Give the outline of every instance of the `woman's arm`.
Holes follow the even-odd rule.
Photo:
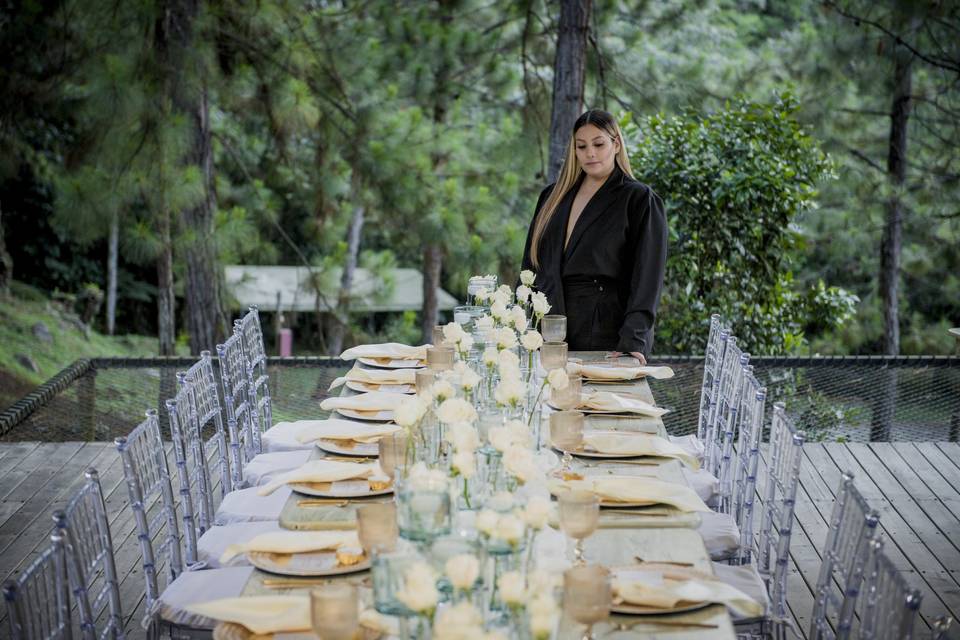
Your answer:
[[[628,214],[630,220],[627,241],[633,250],[624,266],[629,270],[629,294],[625,310],[624,322],[620,330],[617,351],[635,354],[648,354],[651,346],[648,342],[655,322],[664,276],[668,242],[667,225],[662,200],[651,188],[646,187],[646,193],[637,193],[635,202],[631,202]]]

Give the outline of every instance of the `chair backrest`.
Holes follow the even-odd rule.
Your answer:
[[[859,638],[866,640],[912,640],[914,636],[914,624],[922,599],[921,592],[911,587],[905,578],[883,551],[883,542],[879,539],[872,539],[868,545],[868,557],[864,574],[864,583]]]
[[[81,635],[85,638],[124,638],[124,621],[119,592],[119,582],[116,570],[113,546],[108,517],[97,470],[89,468],[85,473],[86,482],[63,510],[54,511],[53,518],[56,529],[64,540],[70,587],[77,605],[81,627]],[[104,616],[103,628],[98,637],[96,632],[97,621]]]
[[[719,479],[723,475],[722,470],[725,466],[729,469],[730,457],[724,458],[728,452],[725,445],[732,451],[742,386],[744,369],[749,364],[749,355],[742,352],[735,337],[731,335],[727,339],[721,366],[715,414],[710,424],[704,444],[705,448],[705,465],[708,471]]]
[[[757,562],[758,571],[767,584],[771,608],[768,616],[777,624],[789,624],[790,617],[787,611],[786,594],[790,544],[795,523],[795,507],[805,434],[798,430],[793,420],[788,416],[782,403],[775,403],[771,425],[769,465],[765,479],[764,496]]]
[[[210,436],[203,441],[203,448],[208,464],[212,462],[219,469],[221,498],[238,487],[233,486],[231,477],[226,436],[224,425],[223,412],[219,398],[218,389],[210,352],[202,350],[199,360],[186,371],[183,377],[177,378],[180,384],[191,384],[193,388],[192,396],[196,422],[202,439],[205,432],[210,431]]]
[[[51,537],[51,544],[14,579],[8,580],[2,588],[7,611],[8,628],[11,640],[70,640],[72,636],[70,611],[69,583],[63,536],[56,530]]]
[[[739,429],[736,449],[731,468],[732,486],[731,505],[728,511],[734,516],[741,534],[740,546],[737,554],[730,559],[731,564],[748,564],[753,561],[754,541],[754,511],[756,503],[759,450],[763,426],[766,391],[753,374],[753,367],[747,366],[745,372],[740,410],[738,417]]]
[[[723,326],[719,315],[715,314],[711,316],[711,323],[707,346],[705,351],[704,372],[702,383],[697,438],[706,445],[708,432],[715,415],[718,396],[717,396],[720,378],[720,372],[727,340],[730,334],[729,329]]]
[[[250,306],[247,314],[235,322],[235,329],[242,337],[243,349],[247,359],[249,386],[249,395],[253,420],[253,434],[257,452],[262,451],[261,434],[272,426],[272,413],[267,366],[267,358],[257,306]]]
[[[115,444],[120,454],[129,498],[129,504],[134,516],[141,553],[145,584],[146,610],[152,612],[162,590],[158,574],[161,568],[166,575],[166,584],[170,583],[181,573],[183,566],[181,555],[180,538],[174,495],[156,410],[148,410],[144,421],[137,426],[128,436],[115,439]]]
[[[246,359],[243,347],[242,335],[236,333],[217,347],[219,361],[220,377],[224,400],[224,407],[227,420],[227,432],[229,437],[231,474],[233,486],[238,489],[243,483],[243,469],[245,464],[257,454],[253,433],[251,405],[249,398],[249,382]]]
[[[738,361],[725,361],[721,378],[719,406],[717,418],[717,430],[720,446],[713,451],[720,451],[714,472],[719,481],[719,494],[718,511],[722,513],[732,513],[733,494],[739,454],[734,444],[740,425],[740,417],[741,407],[746,398],[745,391],[746,375],[752,372],[752,368],[747,363],[749,359],[749,354],[740,354]],[[733,344],[734,351],[739,349]]]
[[[193,384],[185,379],[185,373],[177,373],[179,388],[175,397],[166,401],[178,480],[178,487],[182,517],[185,557],[186,566],[198,561],[197,542],[200,536],[213,525],[214,511],[213,491],[207,458],[204,454],[204,448],[199,427],[196,423],[193,396],[195,389]]]
[[[871,509],[863,496],[855,487],[853,475],[846,471],[842,477],[830,518],[829,527],[820,570],[814,594],[815,600],[809,637],[815,639],[844,639],[850,636],[857,600],[860,590],[870,542],[876,538],[879,521],[878,513]]]

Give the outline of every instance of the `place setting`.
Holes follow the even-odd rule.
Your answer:
[[[392,479],[385,474],[377,463],[352,462],[322,459],[310,461],[298,468],[276,476],[268,483],[258,488],[257,493],[261,496],[268,496],[285,485],[296,493],[322,498],[341,499],[364,498],[385,495],[393,492]]]
[[[378,369],[364,368],[355,366],[344,375],[335,379],[328,389],[331,391],[342,386],[359,393],[376,392],[411,394],[415,392],[416,369],[409,368],[387,369]]]
[[[403,400],[404,395],[379,391],[343,396],[327,398],[320,402],[321,410],[333,411],[344,417],[356,420],[378,422],[388,422],[394,420],[394,412]]]
[[[426,366],[428,345],[418,346],[410,346],[399,343],[383,343],[375,344],[359,345],[346,350],[339,356],[343,360],[355,360],[369,367],[384,369],[414,369]]]

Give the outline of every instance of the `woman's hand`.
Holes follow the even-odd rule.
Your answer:
[[[642,353],[638,352],[630,352],[630,355],[637,359],[640,365],[646,365],[646,361],[645,357]],[[608,358],[617,358],[624,354],[618,351],[614,351],[609,354]]]

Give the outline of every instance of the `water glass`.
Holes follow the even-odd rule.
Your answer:
[[[443,329],[443,325],[435,325],[432,330],[432,338],[431,342],[434,347],[447,346],[444,336]]]
[[[452,347],[442,346],[427,347],[427,366],[435,373],[452,369],[455,361],[455,352]]]
[[[541,348],[541,366],[548,372],[560,368],[565,368],[567,360],[568,350],[567,342],[557,341],[553,341],[547,342],[545,341]]]
[[[405,551],[397,551],[381,552],[375,550],[371,562],[371,573],[373,588],[374,609],[384,615],[406,616],[413,615],[411,611],[395,597],[404,587],[406,570],[419,559],[415,554]]]
[[[406,431],[400,430],[383,436],[378,442],[379,464],[384,473],[392,479],[395,477],[396,466],[405,464],[407,456],[408,437]]]
[[[397,517],[400,537],[420,542],[429,542],[440,536],[450,533],[452,526],[452,512],[449,486],[447,481],[436,481],[430,478],[404,482],[397,491]]]
[[[314,589],[310,593],[312,627],[314,632],[325,640],[352,640],[359,626],[359,607],[357,590],[355,586],[343,581],[330,583]]]
[[[577,566],[564,572],[563,607],[567,614],[576,621],[587,626],[584,639],[592,638],[592,625],[609,618],[612,601],[612,588],[610,571],[605,567],[597,565]]]
[[[428,368],[423,368],[415,371],[415,387],[416,393],[421,394],[427,391],[434,383],[436,377],[434,371]]]
[[[581,406],[582,376],[578,373],[571,373],[567,372],[568,383],[567,387],[561,390],[556,390],[551,388],[551,404],[557,408],[563,410],[573,410]]]
[[[364,504],[356,509],[357,528],[359,541],[366,554],[370,556],[374,550],[387,551],[393,551],[396,547],[398,535],[397,510],[396,505],[392,502]]]
[[[571,452],[578,450],[583,443],[584,417],[583,412],[566,410],[552,413],[550,417],[550,437],[552,445],[564,452],[562,464],[560,471],[562,473],[568,470],[572,459]]]
[[[597,529],[599,522],[599,497],[590,491],[572,490],[559,494],[558,499],[560,525],[565,534],[576,540],[574,552],[576,565],[585,564],[583,553],[583,541]]]
[[[563,315],[546,315],[542,318],[541,331],[544,341],[553,342],[561,342],[565,340],[567,327],[567,318]]]

